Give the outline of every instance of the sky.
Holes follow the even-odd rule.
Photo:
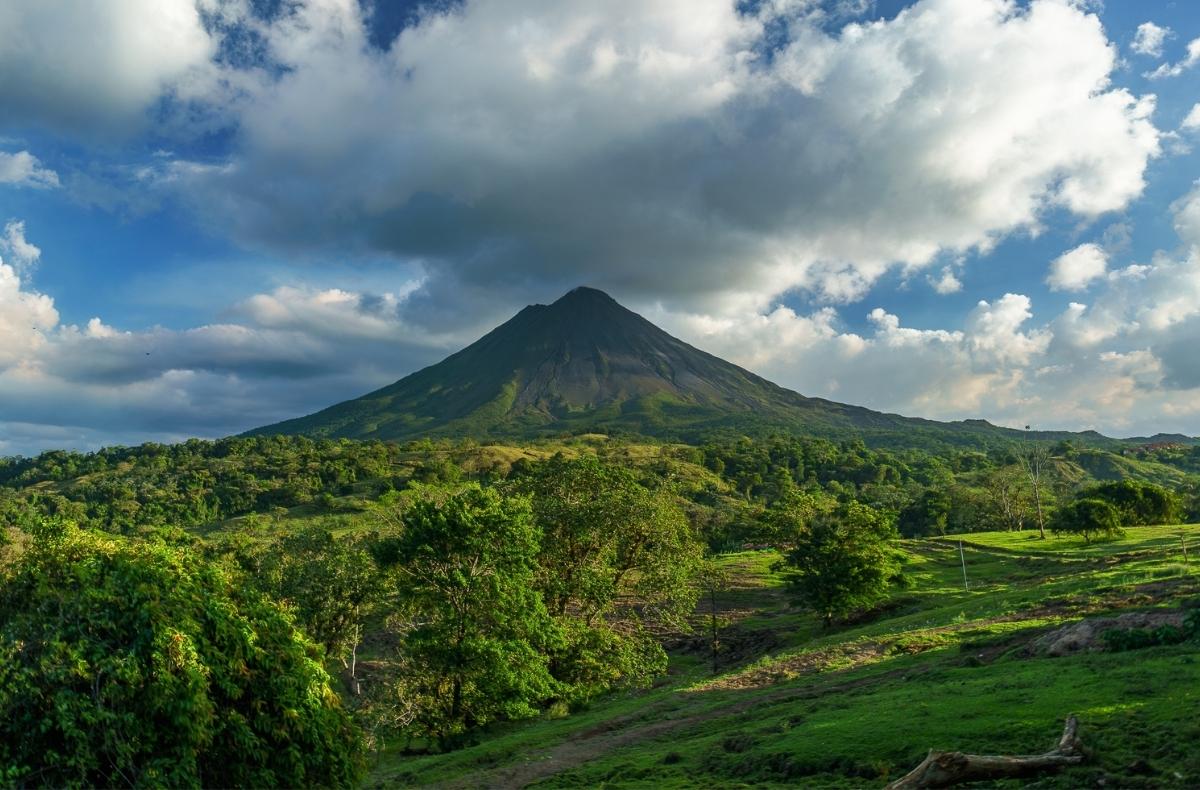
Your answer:
[[[5,0],[0,18],[0,455],[226,435],[312,411],[387,384],[469,343],[528,303],[548,303],[578,284],[601,288],[677,336],[802,393],[908,415],[1132,435],[1200,430],[1200,3],[1177,0],[879,0],[439,0],[421,3],[348,0]]]

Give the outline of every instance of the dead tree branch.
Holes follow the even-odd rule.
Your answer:
[[[1044,754],[1024,756],[990,755],[974,755],[957,752],[930,752],[926,759],[905,776],[888,785],[886,790],[914,790],[918,788],[943,788],[966,782],[1024,777],[1081,763],[1084,757],[1077,733],[1078,723],[1075,715],[1067,718],[1062,736],[1056,748]]]

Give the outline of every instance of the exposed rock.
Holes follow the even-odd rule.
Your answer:
[[[1034,640],[1030,646],[1031,654],[1056,657],[1104,649],[1102,636],[1105,631],[1114,630],[1154,629],[1164,625],[1182,627],[1184,613],[1177,610],[1136,612],[1122,614],[1116,617],[1090,618],[1063,626]]]

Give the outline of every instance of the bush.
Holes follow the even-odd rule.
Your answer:
[[[821,615],[828,626],[834,619],[871,606],[885,597],[900,569],[893,547],[898,534],[887,514],[853,501],[838,506],[833,512],[818,514],[796,540],[795,546],[785,560],[789,587],[798,598]]]
[[[135,541],[85,532],[66,524],[40,526],[31,547],[0,578],[0,765],[6,766],[5,782],[51,786],[348,786],[360,778],[359,738],[318,660],[320,652],[273,602],[239,583],[237,573],[204,559],[188,548],[159,541]]]
[[[1125,535],[1121,525],[1121,516],[1117,508],[1103,499],[1084,498],[1075,500],[1059,508],[1055,513],[1050,523],[1051,530],[1055,532],[1081,535],[1087,543],[1099,538],[1113,539]]]

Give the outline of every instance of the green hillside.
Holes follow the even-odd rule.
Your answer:
[[[1182,563],[1180,536],[1200,555],[1200,526],[1138,528],[1120,543],[1086,547],[1076,538],[1040,542],[1026,533],[980,533],[963,537],[970,589],[964,590],[957,538],[905,542],[902,546],[911,587],[890,606],[861,623],[824,631],[811,616],[790,606],[770,552],[735,554],[721,560],[734,574],[733,587],[717,600],[726,625],[721,669],[712,675],[701,639],[677,645],[668,678],[651,691],[613,695],[572,716],[498,728],[480,736],[476,745],[447,755],[409,756],[389,750],[373,768],[370,783],[376,786],[501,787],[711,787],[878,787],[915,767],[931,747],[983,753],[1035,754],[1055,744],[1067,714],[1078,715],[1081,739],[1091,755],[1084,765],[1019,786],[1191,787],[1200,783],[1199,725],[1193,712],[1200,699],[1200,668],[1195,645],[1148,647],[1135,653],[1087,650],[1064,656],[1046,656],[1037,641],[1075,621],[1132,612],[1168,613],[1200,605],[1197,568]]]

